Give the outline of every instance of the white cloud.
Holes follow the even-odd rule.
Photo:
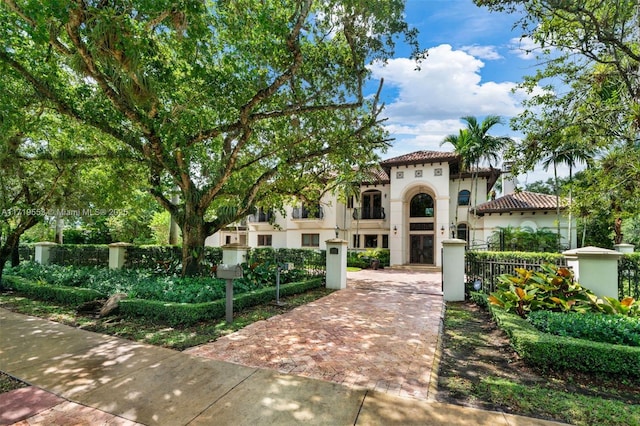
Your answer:
[[[391,89],[396,95],[394,99],[388,103],[382,114],[389,118],[386,124],[391,136],[397,139],[390,151],[392,155],[405,153],[420,149],[443,150],[450,150],[450,147],[440,147],[440,143],[446,135],[456,132],[465,125],[459,121],[460,117],[471,115],[479,118],[491,114],[502,116],[507,120],[521,111],[520,101],[523,97],[522,93],[511,93],[516,83],[508,82],[482,82],[480,71],[485,66],[481,60],[461,50],[453,50],[450,45],[445,44],[429,49],[429,56],[421,65],[421,69],[416,71],[414,62],[406,58],[391,59],[386,66],[376,65],[372,67],[374,78],[384,78],[386,90]],[[508,128],[496,129],[496,134],[505,135],[509,133]]]
[[[532,60],[536,59],[536,52],[541,50],[541,46],[529,37],[524,36],[519,38],[512,38],[509,43],[510,47],[510,51],[515,54],[520,58],[526,60]]]
[[[463,46],[459,49],[475,57],[486,60],[497,60],[503,58],[498,52],[495,46],[489,46],[472,45],[468,46]]]

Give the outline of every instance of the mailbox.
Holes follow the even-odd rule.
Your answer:
[[[243,278],[243,271],[241,265],[218,264],[217,269],[217,278],[224,279],[228,279]]]

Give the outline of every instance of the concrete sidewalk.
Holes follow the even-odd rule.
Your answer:
[[[37,425],[136,425],[263,425],[267,424],[368,425],[542,425],[554,423],[533,419],[403,397],[385,392],[283,373],[274,370],[245,366],[196,356],[86,331],[0,309],[0,370],[25,381],[33,386],[0,396],[0,424]]]

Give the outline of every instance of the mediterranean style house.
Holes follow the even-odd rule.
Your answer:
[[[441,266],[441,253],[442,241],[454,237],[466,240],[469,246],[482,245],[492,233],[502,227],[528,227],[534,230],[544,228],[557,229],[556,198],[549,195],[517,191],[508,163],[504,165],[505,170],[490,168],[473,172],[460,170],[460,157],[453,152],[418,151],[382,161],[370,174],[371,178],[359,185],[359,197],[350,197],[346,203],[338,201],[338,196],[326,194],[318,206],[288,206],[285,215],[268,211],[260,211],[243,222],[207,238],[207,245],[217,246],[237,242],[251,247],[302,248],[324,249],[326,240],[338,237],[347,241],[349,249],[360,250],[375,248],[389,249],[391,266],[410,265]],[[575,247],[575,225],[569,228],[567,217],[560,218],[562,240],[571,248]],[[496,198],[494,186],[502,176],[502,195]],[[572,236],[569,241],[566,234],[570,228]]]

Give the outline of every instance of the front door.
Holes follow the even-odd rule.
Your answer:
[[[434,265],[434,235],[411,235],[411,240],[410,263],[415,264],[425,264]]]

